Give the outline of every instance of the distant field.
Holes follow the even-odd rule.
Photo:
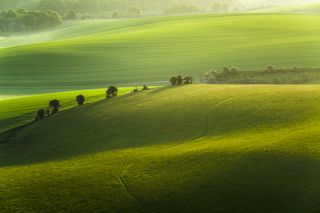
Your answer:
[[[136,19],[83,21],[74,23],[67,23],[50,31],[20,36],[11,36],[1,42],[1,46],[6,47],[0,50],[0,95],[15,94],[45,93],[54,91],[96,88],[106,84],[131,85],[141,82],[149,82],[153,85],[167,80],[171,75],[182,74],[198,76],[214,68],[219,69],[224,66],[236,66],[243,70],[252,69],[262,69],[270,64],[280,67],[291,67],[295,64],[299,67],[319,67],[320,43],[320,16],[295,15],[243,14],[241,15],[198,15],[178,17],[153,17]]]
[[[124,96],[108,101],[103,101],[66,111],[27,127],[9,142],[0,143],[0,212],[156,212],[317,212],[320,208],[320,86],[307,85],[299,86],[273,86],[251,85],[235,86],[192,85],[177,87],[167,87]]]
[[[105,98],[106,89],[96,89],[94,90],[86,90],[78,91],[64,92],[49,94],[38,95],[23,97],[5,97],[1,100],[2,97],[0,95],[0,133],[4,131],[27,123],[33,121],[36,115],[37,111],[41,108],[48,108],[49,101],[53,99],[57,99],[61,101],[62,109],[60,110],[65,110],[77,106],[77,102],[75,101],[75,97],[80,94],[84,95],[86,99],[86,103],[91,103]],[[129,87],[127,88],[120,88],[119,95],[122,95],[130,92],[134,89]]]
[[[320,14],[320,5],[319,3],[316,3],[312,4],[299,5],[285,6],[281,6],[269,7],[257,10],[252,11],[254,12],[265,13],[291,13],[310,14]]]

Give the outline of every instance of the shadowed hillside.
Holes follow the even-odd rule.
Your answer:
[[[248,212],[316,212],[320,207],[318,201],[320,197],[320,148],[319,144],[320,86],[229,86],[193,85],[191,86],[169,87],[127,95],[109,101],[105,101],[64,112],[25,128],[10,142],[0,144],[0,203],[2,211],[76,211],[80,209],[85,212],[95,210],[113,212]]]

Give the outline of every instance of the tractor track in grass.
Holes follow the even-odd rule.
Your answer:
[[[144,203],[140,198],[134,195],[131,190],[128,186],[125,176],[125,172],[127,172],[127,171],[132,165],[133,164],[129,164],[119,175],[119,180],[121,184],[129,196],[134,200],[142,207],[147,210],[149,211],[147,212],[154,212],[154,210],[152,210],[145,204]]]
[[[214,105],[210,108],[209,108],[208,112],[205,117],[204,126],[204,131],[199,135],[184,142],[185,143],[193,142],[205,137],[209,132],[209,128],[210,118],[211,112],[219,107],[224,104],[232,101],[237,98],[241,98],[249,95],[243,95],[241,96],[233,96],[229,98],[224,99],[220,101]],[[129,183],[124,176],[124,174],[132,165],[132,163],[131,163],[126,166],[126,167],[119,175],[119,180],[121,184],[124,188],[127,193],[141,206],[145,208],[150,211],[155,212],[155,210],[151,210],[147,205],[145,205],[143,201],[131,191],[129,187],[128,188]]]
[[[125,174],[132,165],[132,163],[126,166],[126,167],[119,175],[119,180],[121,184],[129,196],[133,199],[141,206],[149,211],[155,212],[155,211],[149,208],[138,196],[134,195],[134,194],[128,186],[129,184],[125,177]],[[195,141],[204,137],[209,133],[209,125],[210,115],[213,110],[226,103],[233,100],[233,99],[237,97],[235,96],[223,100],[219,102],[209,109],[207,114],[205,118],[205,128],[203,132],[199,135],[186,141],[185,143]]]

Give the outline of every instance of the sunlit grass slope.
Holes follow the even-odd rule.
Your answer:
[[[66,24],[51,31],[33,35],[21,36],[8,38],[0,43],[4,46],[12,46],[0,49],[0,90],[4,93],[38,92],[44,89],[56,90],[62,87],[70,87],[79,88],[96,87],[106,82],[122,84],[137,82],[150,82],[167,80],[173,74],[187,74],[197,76],[214,68],[219,70],[224,66],[237,66],[243,69],[263,69],[270,64],[280,67],[285,66],[312,67],[319,66],[320,44],[320,17],[304,15],[278,15],[244,14],[238,15],[215,16],[211,15],[199,15],[179,17],[157,17],[123,20],[97,20]]]
[[[195,85],[193,86],[170,87],[123,96],[109,101],[105,101],[64,112],[26,128],[12,141],[0,144],[0,205],[2,212],[10,211],[33,212],[63,211],[72,212],[264,212],[315,212],[319,209],[320,189],[320,86],[223,86]]]
[[[0,132],[22,125],[28,123],[34,119],[37,112],[40,108],[48,108],[49,101],[55,99],[60,100],[62,106],[61,110],[65,110],[77,106],[76,96],[81,94],[85,96],[86,100],[86,103],[91,103],[102,99],[106,97],[106,89],[96,89],[94,90],[86,90],[66,92],[55,93],[22,97],[13,98],[2,100],[0,98]],[[119,95],[122,95],[132,91],[133,88],[124,88],[119,88]]]

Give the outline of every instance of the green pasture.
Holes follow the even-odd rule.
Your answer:
[[[138,83],[161,84],[173,75],[182,74],[197,77],[207,71],[214,69],[220,70],[225,66],[236,66],[244,70],[260,70],[271,64],[277,67],[291,67],[295,65],[304,68],[319,67],[320,43],[320,17],[313,15],[255,14],[236,14],[232,15],[197,15],[170,17],[151,17],[132,19],[80,21],[73,23],[67,23],[49,31],[25,35],[12,35],[0,43],[4,48],[0,49],[0,89],[2,94],[19,94],[42,93],[58,91],[62,89],[75,90],[80,89],[97,88],[106,83],[126,86]]]
[[[65,111],[23,129],[9,141],[0,143],[0,206],[2,212],[170,212],[315,212],[319,211],[320,187],[320,144],[320,87],[312,85],[297,86],[247,85],[238,86],[218,85],[191,85],[193,86],[166,87],[124,96],[115,99],[102,101]]]

